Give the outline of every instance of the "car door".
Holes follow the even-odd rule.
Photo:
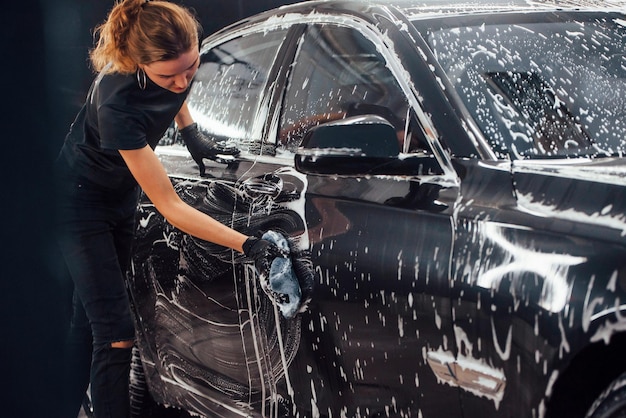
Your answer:
[[[458,191],[454,181],[444,176],[440,166],[421,174],[400,172],[393,176],[324,174],[306,172],[306,198],[304,212],[311,255],[318,277],[309,312],[302,316],[302,335],[298,355],[290,370],[291,382],[300,392],[296,394],[296,405],[313,405],[312,409],[344,416],[369,416],[379,414],[399,416],[459,416],[457,388],[442,384],[432,368],[442,366],[430,360],[437,353],[455,350],[449,295],[449,259],[452,249],[452,210]],[[393,125],[397,134],[399,151],[432,154],[423,140],[423,131],[392,69],[391,57],[375,34],[363,28],[331,22],[308,25],[299,43],[291,68],[276,134],[277,155],[297,152],[303,137],[312,127],[361,115],[380,115]],[[376,150],[376,142],[367,144]]]
[[[278,386],[284,379],[286,367],[294,358],[300,339],[300,324],[298,320],[288,321],[281,317],[260,289],[251,265],[238,253],[186,235],[169,225],[145,196],[141,203],[130,286],[140,332],[138,341],[148,384],[157,401],[209,416],[267,416],[278,404]],[[199,177],[197,166],[177,138],[163,140],[170,145],[157,147],[159,157],[167,169],[176,191],[184,201],[221,222],[249,235],[261,230],[304,231],[303,222],[299,214],[281,203],[292,201],[303,184],[297,177],[279,176],[281,165],[271,161],[268,166],[256,163],[265,158],[262,137],[276,80],[280,77],[274,69],[274,62],[279,61],[286,47],[287,28],[266,29],[249,31],[202,48],[200,66],[188,97],[189,108],[201,131],[215,139],[236,145],[241,151],[240,158],[228,165],[206,160],[206,177]]]
[[[398,149],[407,155],[427,155],[428,161],[436,161],[426,141],[408,89],[399,84],[393,58],[370,28],[331,23],[292,27],[293,41],[282,26],[255,30],[203,47],[201,65],[187,100],[195,120],[207,135],[236,144],[242,151],[236,162],[227,166],[207,161],[206,178],[198,178],[197,168],[180,144],[160,154],[178,192],[186,202],[248,235],[271,228],[289,236],[297,249],[310,256],[316,271],[315,291],[308,311],[292,320],[283,319],[259,289],[250,268],[239,255],[182,234],[167,225],[147,200],[142,206],[138,241],[146,246],[137,248],[133,287],[143,336],[139,340],[148,379],[158,400],[204,414],[249,414],[266,416],[286,407],[281,413],[308,416],[318,413],[349,416],[384,414],[415,416],[460,416],[457,388],[440,380],[446,368],[436,354],[456,351],[449,296],[449,263],[453,239],[453,207],[458,194],[457,182],[435,164],[423,173],[399,171],[391,175],[322,175],[295,171],[294,156],[307,130],[320,124],[361,115],[379,115],[393,125],[397,133]],[[285,78],[289,79],[285,90],[280,89]]]
[[[457,221],[455,253],[452,262],[455,326],[459,336],[458,356],[449,360],[459,364],[458,381],[462,389],[463,411],[469,416],[526,416],[546,414],[547,402],[562,375],[561,365],[570,363],[582,338],[578,335],[585,297],[596,283],[598,289],[603,288],[613,272],[607,260],[613,251],[603,243],[587,239],[590,230],[607,241],[610,233],[597,226],[585,226],[580,213],[600,214],[604,203],[600,175],[594,173],[598,183],[580,181],[585,177],[584,159],[577,159],[591,146],[588,128],[595,126],[603,131],[602,138],[612,129],[619,110],[593,92],[589,80],[594,80],[593,87],[602,86],[599,75],[614,71],[605,62],[602,71],[592,72],[597,63],[619,55],[619,50],[605,34],[601,52],[596,52],[597,17],[584,22],[582,15],[568,22],[560,22],[551,13],[528,18],[526,14],[485,16],[479,20],[461,19],[453,26],[433,27],[427,32],[431,46],[450,82],[448,92],[456,91],[498,157],[488,161],[468,160],[456,162],[464,171]],[[611,110],[596,112],[599,102]],[[593,150],[611,148],[600,142]],[[614,88],[624,84],[610,77]],[[616,187],[611,194],[618,201]]]

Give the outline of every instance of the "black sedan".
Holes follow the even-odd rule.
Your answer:
[[[181,233],[164,220],[145,196],[141,203],[129,287],[135,312],[138,338],[132,392],[134,407],[144,408],[146,399],[204,416],[327,417],[611,417],[626,413],[626,192],[626,15],[617,8],[551,6],[545,1],[494,4],[382,1],[313,1],[285,7],[244,20],[204,39],[200,67],[190,90],[189,107],[205,134],[242,150],[232,161],[204,161],[199,168],[179,142],[156,148],[179,194],[190,204],[247,235],[272,230],[288,236],[296,254],[314,265],[315,283],[307,310],[287,319],[260,289],[253,267],[241,255]]]

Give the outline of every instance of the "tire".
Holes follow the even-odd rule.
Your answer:
[[[146,415],[148,391],[147,386],[138,348],[133,346],[132,351],[129,388],[131,418],[140,418]]]
[[[585,418],[626,418],[626,371],[616,379],[600,394],[587,413]]]
[[[131,366],[129,388],[131,418],[146,418],[150,417],[161,418],[177,418],[181,417],[181,411],[166,408],[159,405],[154,401],[148,391],[139,352],[137,348],[133,347],[131,362]],[[82,417],[91,418],[95,418],[89,388],[82,402],[82,410],[84,414],[79,415]]]
[[[130,376],[129,388],[130,404],[130,418],[180,418],[188,416],[183,411],[173,408],[167,408],[155,402],[150,393],[147,385],[138,347],[133,347],[132,352]]]

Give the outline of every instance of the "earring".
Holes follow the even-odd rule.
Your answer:
[[[139,67],[136,74],[137,78],[138,84],[141,90],[145,90],[147,83],[146,74],[144,70],[140,68]]]

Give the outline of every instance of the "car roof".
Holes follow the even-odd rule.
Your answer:
[[[626,0],[608,0],[604,1],[584,0],[535,1],[529,0],[511,0],[471,2],[458,0],[433,0],[427,1],[399,0],[395,2],[388,2],[401,10],[410,19],[416,19],[449,15],[455,15],[481,13],[516,12],[548,11],[553,10],[626,10]]]
[[[494,0],[488,0],[479,2],[464,0],[311,0],[302,2],[286,5],[254,15],[234,23],[213,34],[211,38],[238,27],[242,27],[287,15],[336,14],[351,14],[356,15],[365,20],[376,21],[374,10],[387,14],[383,11],[390,8],[397,10],[410,20],[428,19],[453,15],[490,14],[505,12],[515,12],[593,10],[610,10],[626,12],[626,0]]]

